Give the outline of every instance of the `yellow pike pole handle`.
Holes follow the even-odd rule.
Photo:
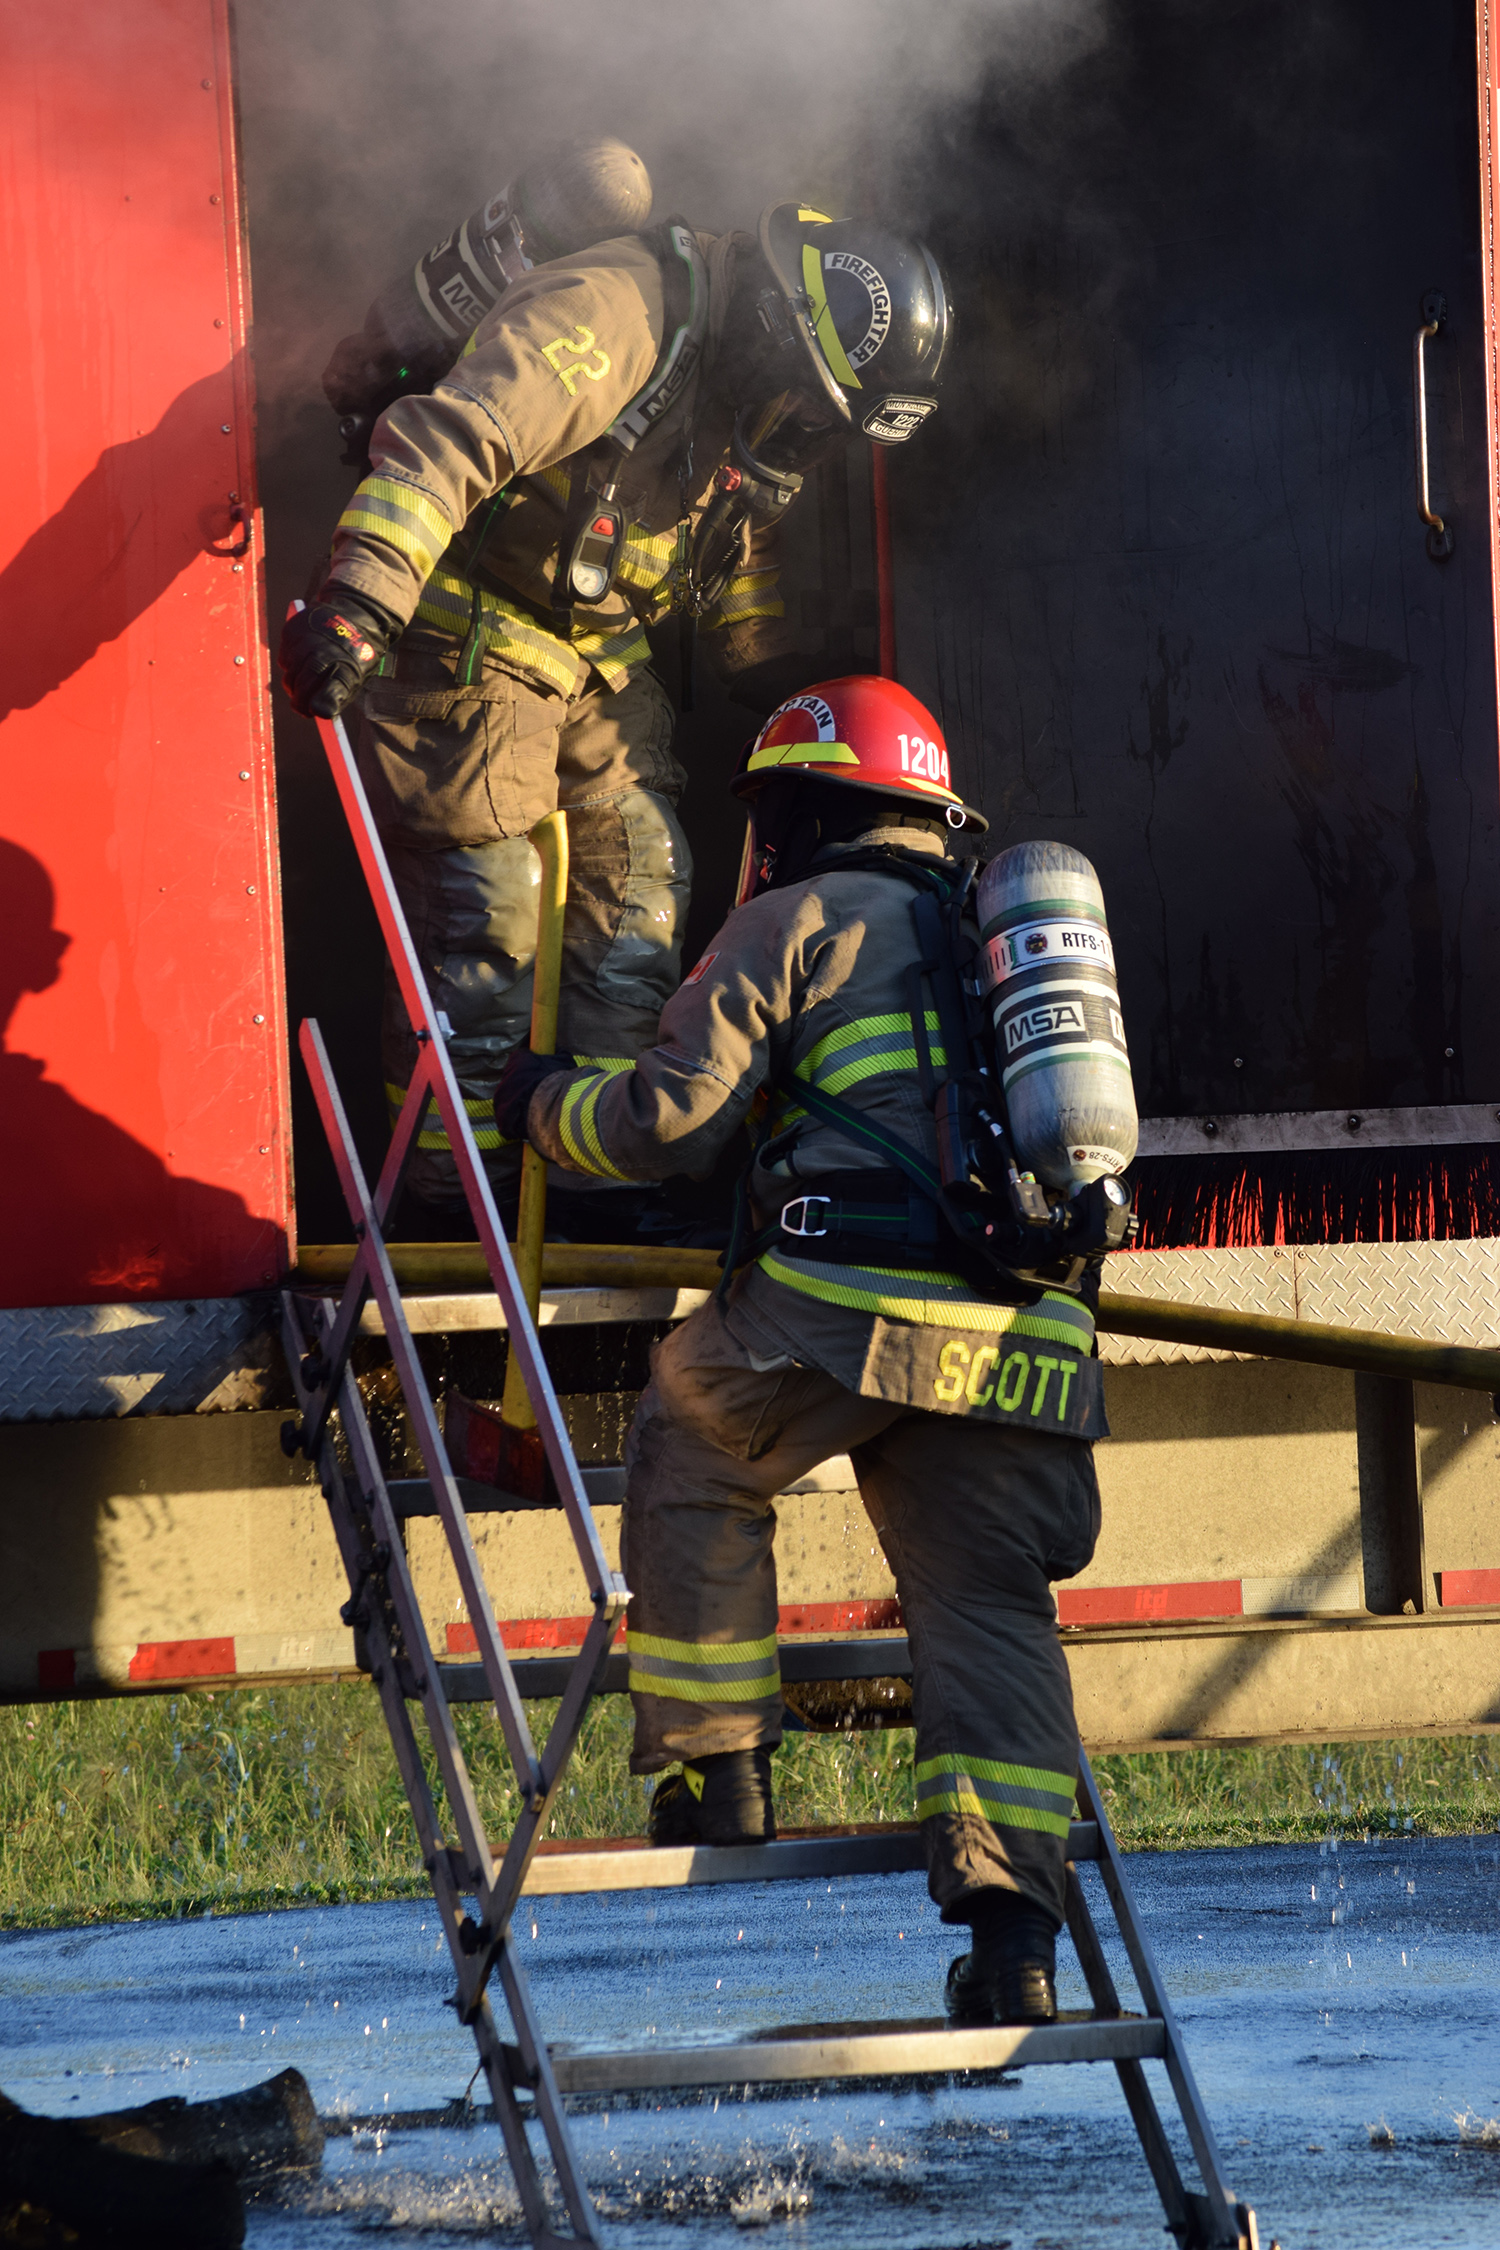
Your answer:
[[[530,1037],[531,1051],[544,1055],[556,1050],[563,932],[569,861],[566,815],[558,810],[544,817],[530,832],[530,841],[542,862]],[[546,1160],[528,1144],[523,1151],[515,1255],[518,1276],[528,1309],[535,1321],[541,1294],[546,1208]],[[502,1422],[517,1430],[535,1430],[537,1420],[526,1390],[518,1355],[509,1355],[502,1401]]]

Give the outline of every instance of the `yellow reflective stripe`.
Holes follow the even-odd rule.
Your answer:
[[[630,1177],[617,1168],[605,1153],[599,1138],[595,1113],[599,1099],[616,1073],[601,1070],[574,1082],[565,1094],[558,1122],[560,1136],[569,1156],[577,1168],[593,1176],[625,1181]]]
[[[375,536],[410,557],[427,576],[453,537],[453,528],[442,508],[414,488],[383,476],[370,476],[361,482],[339,521],[338,531]]]
[[[482,1150],[514,1145],[501,1135],[494,1123],[492,1098],[465,1097],[465,1107],[478,1147]],[[434,1105],[430,1104],[416,1144],[419,1149],[449,1151],[451,1146],[446,1127]],[[404,1103],[408,1089],[387,1081],[385,1091],[393,1125]]]
[[[587,673],[587,660],[554,636],[544,632],[498,598],[484,592],[480,599],[478,630],[485,653],[523,668],[568,698],[576,694]],[[467,580],[447,572],[435,571],[427,581],[414,615],[414,622],[428,624],[462,639],[468,636],[474,619],[474,589]]]
[[[580,632],[569,646],[595,668],[613,689],[625,686],[633,672],[650,661],[651,651],[644,630],[637,621],[633,621],[615,634]]]
[[[859,759],[851,747],[843,743],[802,741],[798,743],[770,745],[753,752],[747,764],[747,773],[774,766],[837,765],[859,766]]]
[[[845,388],[859,389],[863,387],[849,360],[836,330],[828,303],[819,253],[812,244],[803,244],[803,282],[812,301],[814,325],[817,339],[836,381]]]
[[[637,1632],[627,1629],[627,1651],[692,1664],[708,1664],[742,1663],[757,1659],[771,1659],[777,1655],[779,1644],[776,1632],[754,1640],[742,1642],[708,1642],[679,1640]]]
[[[970,1779],[986,1780],[1014,1787],[1031,1789],[1060,1797],[1071,1807],[1076,1786],[1076,1777],[1071,1774],[963,1754],[953,1754],[946,1756],[936,1756],[917,1762],[914,1776],[918,1783],[948,1774]]]
[[[888,1048],[859,1059],[825,1075],[815,1076],[812,1082],[822,1091],[835,1095],[847,1087],[872,1077],[888,1076],[894,1071],[904,1070],[915,1073],[919,1064],[915,1048],[909,1046]],[[934,1065],[946,1067],[946,1050],[939,1042],[929,1048]]]
[[[617,567],[617,581],[652,594],[659,588],[670,569],[676,554],[677,540],[676,530],[652,535],[631,524],[628,528]]]
[[[614,691],[625,687],[634,673],[650,662],[651,652],[643,627],[633,616],[621,627],[578,632],[571,643],[545,631],[502,598],[483,590],[480,595],[477,629],[484,653],[502,663],[516,665],[571,699],[580,689],[591,665]],[[433,568],[423,588],[413,620],[466,640],[474,624],[474,587],[464,577]]]
[[[364,496],[391,504],[424,526],[437,538],[445,543],[453,537],[453,528],[444,509],[422,491],[406,483],[379,476],[372,476],[364,480],[354,496],[355,504]]]
[[[599,1134],[596,1114],[599,1101],[608,1088],[612,1077],[618,1074],[601,1072],[591,1084],[586,1087],[576,1113],[576,1125],[582,1134],[593,1162],[593,1166],[601,1175],[623,1181],[630,1177],[616,1166],[604,1150]]]
[[[627,1631],[630,1690],[695,1702],[748,1702],[780,1697],[778,1644],[775,1632],[756,1640],[740,1642],[692,1642]]]
[[[833,1095],[860,1080],[901,1070],[916,1072],[917,1056],[911,1041],[911,1017],[903,1013],[857,1019],[825,1035],[794,1068],[793,1075]],[[946,1067],[946,1050],[936,1038],[939,1026],[936,1011],[924,1010],[924,1019],[933,1061]],[[868,1051],[830,1070],[825,1065],[854,1046]]]
[[[817,1073],[821,1065],[829,1056],[841,1052],[850,1046],[889,1036],[910,1034],[911,1018],[906,1012],[855,1019],[826,1034],[795,1067],[794,1075],[818,1083]],[[924,1022],[929,1035],[935,1034],[940,1026],[935,1010],[924,1010]]]
[[[832,1263],[793,1265],[775,1249],[764,1253],[759,1265],[769,1278],[812,1299],[916,1325],[944,1327],[1058,1343],[1087,1356],[1093,1333],[1093,1322],[1085,1307],[1047,1295],[1036,1308],[973,1300],[968,1285],[955,1275]],[[1043,1307],[1068,1305],[1068,1317],[1052,1316]]]
[[[745,1681],[726,1681],[659,1676],[648,1671],[638,1671],[632,1663],[628,1676],[629,1691],[695,1702],[753,1702],[782,1696],[779,1670]]]
[[[939,1813],[965,1814],[987,1821],[991,1826],[1020,1828],[1067,1838],[1071,1824],[1069,1816],[1030,1806],[1010,1804],[1001,1805],[982,1799],[971,1790],[945,1789],[918,1796],[916,1810],[917,1820],[924,1820]]]
[[[704,630],[711,630],[760,619],[780,618],[785,616],[785,604],[777,588],[777,570],[745,572],[731,580],[724,593],[703,619]]]
[[[451,574],[437,570],[427,579],[413,619],[459,636],[467,635],[472,617],[472,591],[467,582]]]

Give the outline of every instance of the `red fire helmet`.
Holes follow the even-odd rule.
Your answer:
[[[780,703],[751,744],[730,786],[736,797],[752,798],[773,774],[798,773],[895,798],[913,799],[935,812],[943,810],[952,828],[982,832],[988,825],[984,816],[964,803],[951,787],[949,754],[941,731],[921,702],[893,680],[879,676],[855,675],[814,686]]]

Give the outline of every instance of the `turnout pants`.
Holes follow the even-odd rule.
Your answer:
[[[527,831],[560,804],[568,814],[570,860],[558,1043],[581,1058],[634,1058],[654,1038],[661,1008],[680,980],[682,928],[691,877],[691,855],[673,808],[686,776],[671,751],[674,710],[661,684],[647,671],[616,693],[600,684],[574,699],[544,692],[489,664],[473,686],[455,687],[451,652],[402,644],[393,676],[373,678],[363,694],[357,743],[359,765],[435,1005],[453,1024],[452,1060],[493,1185],[503,1190],[519,1175],[520,1144],[501,1145],[489,1106],[505,1055],[529,1036],[540,866]],[[407,1177],[414,1194],[433,1204],[457,1204],[461,1193],[445,1130],[431,1110]],[[388,974],[382,1043],[388,1102],[398,1110],[415,1064],[415,1042],[393,977]]]
[[[677,1760],[781,1740],[773,1496],[833,1454],[850,1453],[863,1502],[894,1574],[913,1657],[917,1814],[923,1825],[931,1893],[947,1922],[966,1920],[965,1901],[983,1887],[1014,1889],[1062,1920],[1065,1851],[1079,1751],[1070,1684],[1048,1583],[1085,1568],[1097,1539],[1100,1506],[1090,1444],[865,1398],[789,1357],[769,1363],[742,1343],[719,1304],[710,1302],[659,1345],[628,1443],[622,1562],[632,1592],[627,1635],[636,1732],[631,1770],[648,1775]]]

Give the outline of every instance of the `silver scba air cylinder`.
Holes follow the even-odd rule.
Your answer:
[[[978,891],[983,966],[1013,1144],[1018,1163],[1048,1185],[1069,1193],[1089,1181],[1122,1172],[1137,1152],[1137,1113],[1102,891],[1090,861],[1066,845],[1038,841],[1010,847],[984,869]]]
[[[649,219],[653,189],[643,159],[615,138],[560,143],[537,156],[514,180],[389,284],[369,307],[362,330],[341,340],[323,376],[324,393],[340,416],[373,416],[403,393],[428,389],[452,367],[463,345],[504,293],[536,265],[643,228]]]

